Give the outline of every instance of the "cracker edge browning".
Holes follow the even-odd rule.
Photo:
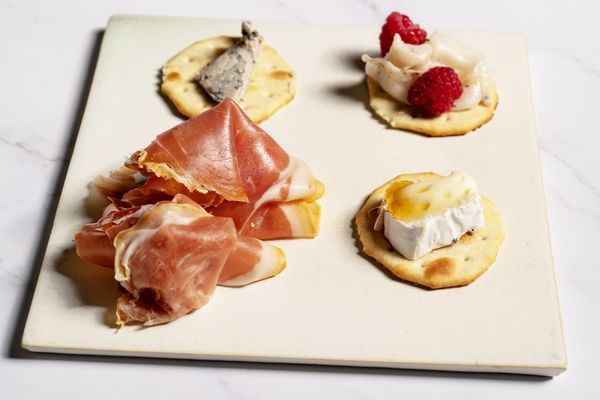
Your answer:
[[[406,130],[433,137],[438,137],[462,135],[477,129],[492,119],[499,100],[495,86],[492,86],[492,106],[488,107],[481,104],[469,110],[448,112],[434,118],[427,118],[413,117],[411,107],[400,103],[385,92],[373,78],[366,77],[369,94],[369,106],[375,114],[393,128]],[[394,110],[391,116],[388,110]]]
[[[491,220],[496,222],[491,230],[486,252],[482,260],[482,265],[470,274],[456,276],[449,279],[444,276],[444,272],[453,268],[460,268],[461,262],[453,257],[448,257],[448,248],[451,254],[456,247],[449,246],[434,250],[430,253],[416,260],[408,260],[393,250],[394,257],[402,260],[403,264],[391,262],[388,258],[390,245],[382,233],[377,232],[377,236],[373,234],[372,224],[369,220],[368,213],[371,208],[379,204],[386,188],[394,181],[401,180],[419,181],[439,177],[438,174],[427,172],[414,174],[405,174],[397,176],[376,189],[372,192],[359,211],[354,219],[357,237],[361,247],[361,251],[400,279],[430,289],[437,289],[468,285],[480,277],[494,263],[505,236],[501,215],[491,200],[482,195],[482,202],[486,219],[486,226]],[[414,268],[409,267],[405,264],[422,264],[424,260],[428,260],[423,266],[426,270],[422,273]],[[467,245],[469,240],[476,240],[477,231],[474,235],[464,234],[460,241]],[[381,243],[376,243],[378,235]],[[436,273],[431,269],[437,269]]]
[[[181,99],[178,93],[177,85],[171,84],[169,76],[174,73],[166,74],[165,69],[178,61],[180,57],[185,57],[193,47],[205,45],[212,46],[216,42],[223,41],[227,42],[226,45],[231,46],[239,37],[221,35],[200,40],[194,42],[178,52],[175,56],[171,57],[161,68],[161,74],[160,91],[177,110],[182,115],[190,118],[195,116],[214,107],[215,103],[206,94],[199,90],[200,96],[205,99],[205,104],[195,103],[190,104],[189,100]],[[267,52],[271,53],[271,58],[278,59],[280,64],[284,65],[288,74],[288,80],[287,89],[281,92],[280,101],[271,107],[267,108],[262,105],[246,110],[243,104],[239,104],[255,123],[259,123],[269,118],[281,108],[289,103],[295,98],[296,86],[296,76],[292,68],[283,59],[275,49],[263,43],[261,52]]]

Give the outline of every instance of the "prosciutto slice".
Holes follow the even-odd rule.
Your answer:
[[[281,272],[285,267],[285,254],[281,249],[261,241],[257,239],[245,236],[239,236],[235,246],[225,264],[218,280],[218,285],[236,287],[243,286],[275,275]]]
[[[315,237],[319,230],[320,207],[315,201],[323,194],[323,184],[314,178],[305,162],[290,156],[290,162],[286,168],[279,173],[278,179],[263,191],[248,187],[249,199],[248,203],[235,202],[226,200],[219,204],[208,209],[214,215],[231,217],[240,233],[262,239],[283,239],[305,237]],[[246,181],[251,181],[252,177],[248,176]]]
[[[319,230],[320,208],[316,201],[322,196],[324,188],[303,161],[289,155],[265,132],[250,120],[231,99],[225,99],[221,104],[161,134],[147,147],[134,153],[121,169],[104,178],[97,178],[93,186],[111,201],[97,222],[86,225],[75,235],[77,254],[83,259],[115,270],[115,277],[123,292],[117,303],[117,324],[139,323],[154,325],[169,322],[205,305],[217,286],[241,286],[276,275],[285,268],[285,256],[282,250],[268,244],[261,240],[316,236]]]
[[[110,197],[115,198],[132,189],[140,185],[138,175],[136,170],[124,166],[112,171],[107,175],[101,175],[94,178],[90,184],[90,189],[93,195],[97,195],[101,197],[108,198]]]
[[[148,147],[133,154],[126,164],[150,176],[161,177],[160,185],[179,185],[179,193],[203,193],[208,197],[218,195],[211,205],[199,198],[199,203],[205,206],[209,212],[217,216],[227,216],[232,218],[239,232],[263,239],[302,237],[314,237],[318,233],[319,211],[315,201],[323,195],[323,184],[316,179],[306,164],[301,160],[288,155],[270,136],[248,118],[234,101],[226,99],[217,106],[159,135]],[[303,216],[308,219],[300,223],[286,219],[288,214],[274,211],[283,203],[300,201],[311,203],[310,207],[294,205],[286,207],[296,218]],[[276,226],[312,226],[310,230],[305,229],[269,230]],[[124,199],[130,200],[131,194],[125,194]],[[133,191],[136,197],[141,189]],[[150,185],[156,189],[159,185]],[[309,209],[310,213],[302,212]],[[264,218],[265,213],[270,219]]]
[[[239,236],[230,218],[214,217],[185,196],[177,195],[173,202],[161,202],[152,207],[129,229],[121,231],[115,238],[115,278],[125,291],[117,302],[117,324],[122,325],[133,322],[140,322],[148,326],[169,322],[201,307],[206,304],[220,281],[223,285],[240,286],[275,275],[285,267],[285,256],[281,250],[255,239]]]
[[[320,208],[318,204],[314,202],[298,201],[293,202],[279,203],[265,205],[259,208],[248,218],[242,215],[242,219],[237,221],[241,226],[239,230],[241,234],[264,240],[295,238],[311,238],[316,236],[319,230]],[[223,212],[224,214],[224,209],[219,209],[216,214]]]
[[[214,192],[203,193],[190,191],[182,184],[173,179],[166,179],[151,175],[143,185],[132,189],[122,194],[122,200],[134,205],[153,204],[162,201],[170,201],[176,194],[182,194],[193,200],[196,204],[206,207],[215,206],[221,203],[223,198]]]
[[[255,188],[264,191],[278,178],[279,172],[290,162],[287,153],[265,132],[248,118],[235,102],[228,98],[214,108],[188,120],[160,134],[148,147],[133,154],[126,164],[162,178],[171,178],[182,184],[189,190],[204,193],[212,190],[228,200],[247,202],[249,197],[244,188],[248,184]],[[252,168],[252,174],[256,179],[250,182],[244,182],[247,167]]]
[[[84,225],[79,232],[76,233],[75,238],[77,255],[82,259],[98,265],[110,268],[114,267],[115,250],[113,241],[117,234],[123,230],[130,228],[152,205],[143,205],[135,206],[117,199],[111,198],[111,202],[104,210],[102,215],[98,221],[94,223]]]

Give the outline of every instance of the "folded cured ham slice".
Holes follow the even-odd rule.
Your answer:
[[[168,322],[206,305],[216,286],[241,286],[278,274],[285,266],[285,255],[281,250],[260,240],[317,236],[321,209],[316,202],[323,194],[323,187],[303,161],[289,155],[265,132],[250,120],[232,100],[226,98],[221,104],[161,134],[147,147],[134,153],[123,168],[106,177],[94,180],[97,191],[111,197],[111,202],[97,223],[85,225],[76,236],[77,253],[81,258],[97,264],[115,269],[115,277],[124,291],[117,304],[118,325],[136,322],[152,325]]]
[[[237,228],[239,233],[259,239],[264,240],[294,238],[310,238],[318,235],[320,214],[320,207],[311,199],[320,195],[322,191],[319,181],[315,184],[310,182],[306,185],[296,185],[296,190],[290,178],[282,180],[282,185],[273,185],[273,189],[262,195],[269,200],[264,205],[261,199],[246,203],[225,201],[215,192],[202,193],[189,191],[185,186],[172,179],[159,178],[153,175],[141,185],[121,194],[121,211],[125,212],[122,208],[130,208],[129,212],[133,212],[140,206],[144,206],[162,201],[170,201],[176,194],[184,194],[215,215],[232,218]],[[96,235],[101,246],[91,246],[90,251],[106,248],[111,249],[110,242],[102,229],[98,230],[100,221],[96,223],[85,225],[77,236],[81,243],[81,237],[87,235]],[[94,263],[112,267],[111,253],[107,251],[102,252],[107,255],[106,262],[96,262]],[[93,262],[94,255],[90,256],[83,252],[80,257]],[[292,200],[307,196],[313,196],[302,200]],[[113,203],[107,210],[116,207],[114,198]],[[85,245],[85,241],[78,245],[78,249]],[[314,189],[309,185],[315,185]]]
[[[122,194],[122,200],[134,205],[154,204],[160,201],[170,201],[176,194],[182,194],[188,197],[203,207],[216,206],[224,200],[215,192],[202,193],[198,192],[191,192],[182,184],[173,179],[165,179],[152,175],[141,185]]]
[[[185,194],[194,193],[218,194],[222,201],[206,205],[208,211],[215,215],[232,217],[238,231],[263,239],[302,237],[314,237],[318,233],[319,217],[318,204],[314,203],[323,193],[323,187],[303,161],[289,155],[265,132],[248,118],[235,102],[226,98],[222,103],[212,109],[189,120],[159,135],[148,147],[133,154],[126,164],[147,175],[161,177],[163,185],[175,181],[185,188]],[[294,205],[283,207],[291,213],[271,212],[283,203],[299,201],[311,203],[310,207]],[[270,228],[275,226],[310,226],[311,229],[290,229],[271,232]],[[265,213],[269,215],[269,220],[259,217]],[[287,215],[293,215],[296,220],[288,220]],[[299,223],[298,218],[306,218]],[[270,221],[262,225],[261,221]]]
[[[305,237],[315,237],[318,233],[320,214],[320,206],[314,201],[320,198],[323,192],[323,185],[312,175],[306,163],[294,157],[290,157],[290,161],[284,170],[280,171],[278,179],[274,182],[264,191],[258,191],[248,188],[249,201],[245,203],[226,200],[219,204],[208,208],[213,215],[232,217],[238,230],[244,234],[266,240]]]
[[[219,277],[218,284],[223,286],[240,287],[276,275],[285,268],[285,254],[281,249],[251,237],[245,236],[238,236],[238,240],[232,252],[227,260]]]
[[[160,177],[173,179],[186,186],[188,190],[202,192],[215,191],[225,199],[237,201],[248,201],[248,195],[244,189],[248,185],[264,191],[276,180],[281,170],[285,168],[289,161],[287,153],[268,135],[248,118],[246,114],[228,97],[216,107],[184,122],[159,135],[148,147],[135,153],[130,159],[127,164]],[[247,166],[253,169],[252,174],[256,179],[246,183],[244,175],[248,175]]]
[[[239,226],[239,230],[241,234],[264,240],[295,238],[311,238],[316,236],[319,230],[320,208],[318,204],[314,202],[298,201],[293,202],[277,203],[264,205],[253,212],[249,218],[242,216],[242,219],[234,220]],[[227,214],[226,208],[216,210],[215,215],[219,213]]]
[[[140,185],[137,175],[139,175],[135,169],[133,169],[123,166],[112,171],[107,175],[101,175],[94,178],[90,184],[90,189],[94,195],[98,195],[105,198],[111,197],[114,198],[118,197],[124,193],[137,187]]]
[[[110,171],[108,175],[100,175],[94,178],[88,186],[89,190],[88,196],[85,201],[85,206],[87,214],[92,217],[97,218],[101,215],[104,208],[111,203],[111,199],[118,199],[125,193],[141,185],[146,178],[137,171],[122,165],[120,168]]]
[[[76,248],[76,252],[80,258],[95,264],[109,268],[114,268],[114,262],[115,252],[113,241],[117,234],[123,230],[130,228],[152,205],[141,205],[135,206],[117,199],[111,198],[111,202],[104,210],[102,215],[98,221],[94,223],[84,225],[79,232],[75,234]]]
[[[231,218],[214,217],[185,196],[177,195],[172,202],[160,202],[147,211],[131,228],[121,231],[115,238],[115,278],[126,292],[119,298],[117,306],[117,324],[122,325],[133,322],[141,322],[148,326],[169,322],[201,307],[207,303],[217,284],[240,286],[275,275],[285,267],[285,256],[281,250],[256,239],[239,236]]]

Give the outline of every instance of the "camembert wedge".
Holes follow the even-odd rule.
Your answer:
[[[480,197],[474,181],[470,176],[459,172],[454,172],[448,176],[430,179],[418,182],[398,181],[389,186],[385,193],[375,225],[375,230],[382,230],[385,236],[396,251],[408,259],[414,260],[438,248],[456,243],[461,236],[467,232],[476,230],[484,225],[484,220]]]

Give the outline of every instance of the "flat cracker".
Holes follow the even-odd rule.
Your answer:
[[[233,45],[240,37],[219,36],[195,42],[183,50],[171,59],[163,66],[161,92],[170,99],[181,114],[190,117],[197,115],[213,107],[215,103],[196,82],[196,76],[205,66]],[[292,100],[295,94],[295,76],[293,70],[279,55],[273,48],[263,44],[250,78],[246,91],[239,104],[254,122],[258,123],[268,118],[280,108]]]
[[[386,93],[374,79],[367,77],[367,82],[370,98],[370,105],[374,112],[394,128],[407,130],[435,137],[461,135],[476,129],[491,120],[498,103],[498,98],[495,86],[491,88],[492,105],[488,107],[481,103],[470,110],[448,112],[434,118],[422,118],[413,116],[411,107],[403,104]]]
[[[482,196],[482,205],[484,213],[484,226],[471,233],[464,234],[456,244],[437,249],[415,260],[407,259],[393,249],[383,233],[373,229],[373,223],[368,216],[369,210],[380,205],[386,190],[394,181],[405,180],[416,182],[440,176],[433,173],[419,173],[400,175],[376,189],[370,196],[356,216],[355,220],[359,239],[363,247],[363,252],[376,260],[399,278],[408,281],[433,289],[466,285],[474,281],[487,270],[494,261],[505,236],[501,216],[493,203],[488,199]]]

